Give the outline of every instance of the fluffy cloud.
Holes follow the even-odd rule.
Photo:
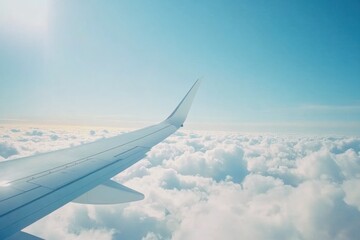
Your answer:
[[[307,239],[356,239],[360,231],[360,139],[348,137],[292,137],[264,135],[250,135],[204,132],[179,132],[153,148],[147,157],[115,177],[113,179],[145,194],[145,199],[138,202],[109,206],[82,205],[70,203],[27,228],[27,231],[49,239],[86,239],[90,238],[107,239]],[[0,145],[0,154],[5,160],[32,154],[71,146],[118,134],[121,130],[87,129],[52,129],[12,128],[3,127],[0,134],[7,136]],[[12,154],[2,155],[2,146],[6,146],[4,152],[14,150]],[[43,134],[34,134],[34,130]]]
[[[10,156],[18,154],[18,152],[16,148],[6,142],[2,142],[4,143],[0,143],[0,156],[3,158],[9,158]]]
[[[357,207],[360,212],[360,191],[356,190],[359,188],[360,184],[360,180],[359,178],[357,179],[352,179],[348,180],[343,183],[343,187],[345,194],[345,196],[344,201],[348,204]]]

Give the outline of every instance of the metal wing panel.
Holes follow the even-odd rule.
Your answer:
[[[121,152],[123,147],[126,145],[131,148],[131,144],[147,137],[155,134],[165,128],[171,128],[171,125],[163,123],[114,137],[97,141],[92,143],[82,145],[67,149],[60,150],[48,153],[41,154],[34,156],[7,161],[0,163],[0,181],[4,181],[8,182],[49,171],[49,169],[54,170],[62,167],[67,164],[70,164],[76,161],[81,161],[91,157],[109,152],[112,150]],[[152,147],[154,145],[148,144],[146,146]]]

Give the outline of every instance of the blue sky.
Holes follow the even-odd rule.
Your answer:
[[[170,113],[197,78],[203,78],[203,82],[188,121],[195,128],[244,131],[313,132],[360,134],[360,5],[358,1],[149,1],[31,1],[8,0],[0,2],[0,118],[7,121],[12,120],[111,125],[134,121],[155,122],[163,119]]]

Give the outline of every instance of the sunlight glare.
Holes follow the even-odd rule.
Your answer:
[[[21,0],[4,0],[0,2],[0,32],[4,32],[17,35],[21,34],[34,35],[42,35],[46,33],[48,26],[48,0],[37,0],[33,1]]]

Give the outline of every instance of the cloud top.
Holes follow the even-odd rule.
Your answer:
[[[347,137],[311,137],[233,134],[229,133],[195,132],[180,132],[153,148],[146,158],[118,175],[113,179],[145,194],[145,199],[139,202],[110,206],[95,206],[74,204],[70,203],[29,227],[25,230],[43,237],[54,239],[86,239],[90,236],[105,239],[237,239],[326,239],[356,239],[360,231],[360,139]],[[4,159],[13,158],[75,145],[101,138],[114,135],[118,133],[110,130],[98,130],[88,129],[81,132],[60,130],[41,129],[21,129],[17,131],[2,127],[2,135],[9,135],[0,144],[0,154]]]

